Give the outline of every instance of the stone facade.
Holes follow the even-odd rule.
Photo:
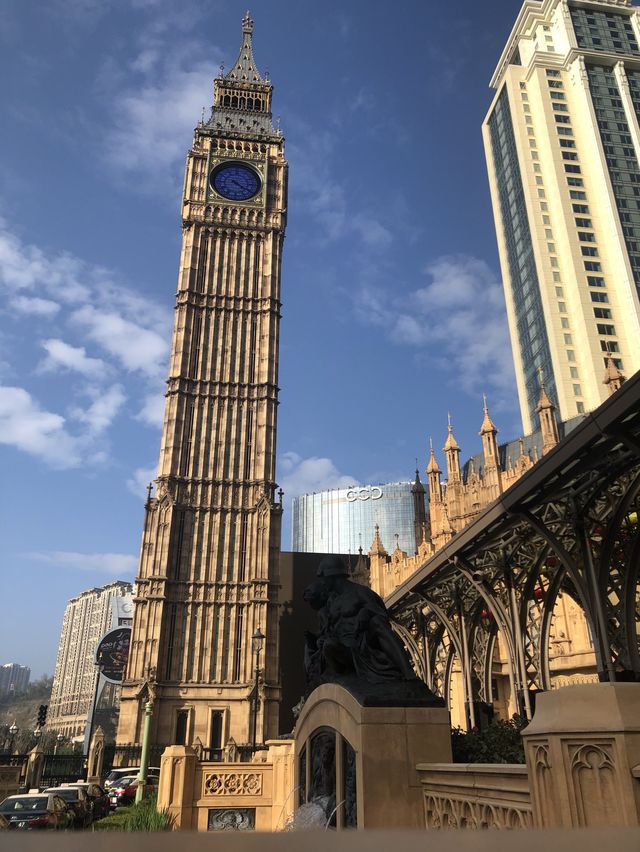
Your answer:
[[[144,701],[152,695],[155,702],[151,739],[156,745],[199,742],[216,749],[232,738],[239,744],[251,741],[256,700],[260,707],[255,727],[258,742],[277,734],[280,693],[278,655],[278,561],[282,504],[276,495],[275,470],[281,260],[287,211],[287,166],[282,133],[272,125],[270,81],[258,72],[252,50],[253,23],[248,13],[242,24],[242,48],[230,72],[215,79],[211,116],[198,124],[188,156],[182,205],[183,237],[167,395],[156,490],[147,502],[136,594],[132,644],[122,698],[118,743],[140,743]],[[252,651],[252,635],[259,630],[267,638],[258,661]],[[255,695],[257,666],[260,674]]]

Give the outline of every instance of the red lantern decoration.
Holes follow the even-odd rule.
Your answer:
[[[558,559],[555,555],[551,555],[546,558],[545,563],[546,567],[550,568],[554,568],[557,567],[558,563]]]
[[[544,599],[544,589],[539,586],[534,589],[534,598],[539,601]]]

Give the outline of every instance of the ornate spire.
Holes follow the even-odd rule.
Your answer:
[[[484,418],[481,426],[480,435],[484,435],[490,433],[497,434],[498,430],[492,421],[489,415],[488,407],[487,402],[487,398],[485,394],[483,394],[484,410]]]
[[[557,410],[547,393],[544,382],[544,375],[541,368],[539,371],[540,383],[540,395],[536,410],[539,413],[544,410],[548,409]]]
[[[237,59],[229,72],[225,75],[224,79],[228,81],[249,82],[263,83],[267,81],[262,78],[258,70],[253,56],[252,43],[252,39],[254,24],[249,11],[247,11],[242,21],[242,32],[243,36],[242,45]]]
[[[607,354],[606,367],[603,382],[611,395],[617,391],[625,380],[624,376],[616,365],[610,351]]]
[[[450,412],[448,415],[448,434],[447,439],[443,448],[445,452],[450,450],[459,451],[460,448],[453,434],[453,430]]]
[[[426,470],[426,474],[438,473],[436,474],[442,473],[438,465],[435,455],[432,443],[432,438],[429,439],[430,443],[429,460]]]
[[[380,556],[386,556],[387,553],[382,542],[381,541],[379,533],[379,526],[380,525],[376,524],[374,529],[375,529],[373,542],[369,551],[369,557]]]

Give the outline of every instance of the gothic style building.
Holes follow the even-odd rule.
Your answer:
[[[239,744],[276,735],[279,695],[277,588],[282,504],[275,494],[275,462],[281,259],[287,211],[287,170],[282,133],[272,125],[272,85],[258,70],[252,52],[253,22],[247,12],[242,24],[242,47],[231,70],[215,79],[211,115],[197,126],[187,160],[182,213],[183,239],[164,423],[155,495],[147,500],[135,604],[131,651],[122,696],[118,743],[140,743],[145,701],[154,698],[152,741],[156,745],[199,742],[215,749],[232,738]]]
[[[541,376],[536,412],[539,420],[539,431],[527,439],[521,438],[518,442],[500,447],[497,440],[498,430],[491,419],[485,398],[484,415],[479,434],[482,440],[482,453],[468,462],[462,470],[460,463],[460,449],[449,417],[447,437],[443,448],[446,464],[446,483],[442,482],[442,472],[431,444],[426,472],[428,481],[429,519],[424,522],[421,534],[417,533],[415,541],[420,542],[417,553],[409,555],[397,545],[390,555],[385,548],[377,527],[369,553],[370,565],[368,572],[362,560],[356,574],[365,579],[377,593],[384,597],[390,594],[430,557],[443,547],[484,509],[533,467],[540,457],[555,447],[561,437],[555,407],[548,394]],[[622,386],[624,378],[610,353],[606,359],[606,366],[603,381],[607,394],[611,395]],[[413,490],[418,502],[425,491],[417,470]]]

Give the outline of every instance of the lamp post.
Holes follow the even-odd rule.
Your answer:
[[[259,627],[252,636],[252,649],[255,655],[255,680],[253,692],[252,724],[251,741],[253,751],[255,751],[257,742],[257,722],[259,702],[259,693],[258,695],[260,667],[259,669],[260,655],[265,638]]]
[[[60,746],[65,738],[63,734],[62,733],[58,733],[56,737],[56,744],[54,747],[54,755],[57,754],[58,747]]]
[[[36,727],[33,732],[34,739],[37,747],[42,735],[42,730],[38,727]]]
[[[14,746],[14,741],[17,734],[19,730],[14,720],[9,729],[10,739],[10,747],[9,745],[10,754],[13,754]]]
[[[135,800],[136,805],[142,801],[144,794],[144,790],[147,780],[149,757],[151,723],[154,707],[152,699],[146,701],[141,754],[140,769],[138,776]]]

